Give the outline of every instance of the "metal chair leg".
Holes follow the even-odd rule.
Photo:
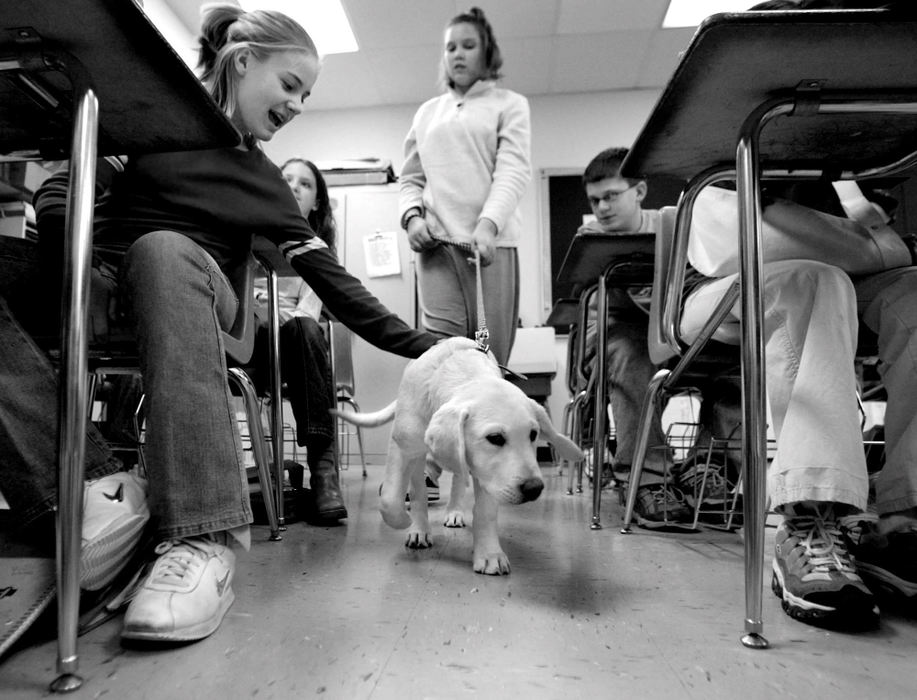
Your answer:
[[[580,446],[582,440],[582,409],[586,396],[586,392],[581,392],[573,399],[573,407],[571,411],[571,424],[570,439]],[[578,479],[577,493],[582,493],[583,459],[571,462],[571,469],[568,478],[568,483],[567,494],[571,496],[574,492],[573,488],[575,473]]]
[[[248,374],[239,368],[229,368],[228,373],[228,378],[238,389],[243,399],[251,440],[252,450],[258,470],[263,499],[270,530],[270,539],[274,541],[281,541],[280,529],[274,499],[270,466],[271,462],[267,453],[266,442],[261,422],[260,406],[254,386]]]
[[[636,447],[627,486],[625,512],[621,532],[629,533],[636,500],[636,496],[648,446],[650,430],[661,391],[670,372],[666,369],[660,369],[651,379],[643,405],[637,439]]]
[[[355,432],[357,439],[360,454],[362,469],[362,477],[367,477],[365,454],[362,438],[362,432],[360,426],[355,426]],[[350,406],[356,412],[360,412],[359,406],[354,399],[344,394],[342,394],[337,397],[337,401]]]

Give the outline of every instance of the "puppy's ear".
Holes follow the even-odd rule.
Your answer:
[[[445,403],[434,413],[425,432],[424,439],[433,460],[441,466],[449,465],[450,471],[461,473],[468,469],[465,457],[465,450],[464,429],[469,413],[466,405],[453,400]]]
[[[581,459],[585,457],[579,447],[565,436],[557,432],[545,410],[540,404],[530,399],[539,427],[541,437],[552,445],[560,456],[565,459],[573,461]]]

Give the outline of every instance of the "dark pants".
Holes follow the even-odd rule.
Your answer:
[[[334,438],[334,424],[330,409],[335,406],[333,380],[331,375],[328,343],[319,323],[308,317],[293,317],[281,325],[280,335],[281,380],[286,386],[286,396],[290,402],[296,424],[297,443],[302,447],[323,449]],[[266,325],[259,328],[256,344],[256,362],[259,368],[267,368],[268,348],[268,337]],[[267,384],[267,372],[258,372],[259,389]]]

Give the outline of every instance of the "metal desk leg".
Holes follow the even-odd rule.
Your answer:
[[[762,602],[766,473],[766,440],[764,379],[765,365],[763,335],[761,325],[763,318],[762,286],[763,274],[761,210],[759,186],[758,138],[764,119],[754,114],[744,124],[737,146],[736,167],[739,210],[740,284],[742,347],[743,419],[744,423],[743,456],[746,472],[744,514],[746,620],[742,644],[752,648],[767,648],[768,642],[762,635]]]
[[[84,471],[85,439],[88,417],[88,306],[98,126],[98,101],[93,89],[75,88],[75,109],[67,213],[68,236],[66,241],[62,311],[62,361],[60,379],[60,421],[58,451],[59,477],[58,482],[59,502],[56,519],[56,571],[58,602],[58,649],[57,668],[59,675],[50,686],[56,692],[72,691],[80,687],[82,679],[78,674],[77,634],[80,596],[79,579]]]
[[[606,374],[607,332],[607,282],[605,272],[598,279],[596,325],[597,337],[595,371],[596,382],[595,391],[593,446],[593,514],[590,529],[595,530],[602,529],[600,517],[602,478],[606,440],[607,420]]]

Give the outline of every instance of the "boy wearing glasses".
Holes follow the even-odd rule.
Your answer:
[[[630,472],[641,409],[648,385],[656,369],[650,360],[647,347],[648,313],[633,300],[648,295],[648,288],[612,288],[608,290],[607,341],[607,390],[616,429],[617,446],[612,467],[617,479],[626,480]],[[659,210],[643,209],[641,204],[647,193],[646,181],[620,177],[620,167],[629,149],[623,148],[608,148],[594,157],[583,172],[583,185],[595,220],[584,224],[577,233],[588,232],[615,235],[658,232],[660,225]],[[659,528],[672,521],[690,523],[693,515],[682,492],[675,486],[663,483],[663,472],[670,465],[670,456],[663,450],[649,450],[646,456],[635,512],[637,523],[646,528]],[[586,335],[586,356],[591,372],[594,368],[596,344],[595,321],[595,302],[593,298],[590,321]],[[650,446],[666,443],[658,414],[651,425]],[[603,482],[612,476],[602,468]]]

